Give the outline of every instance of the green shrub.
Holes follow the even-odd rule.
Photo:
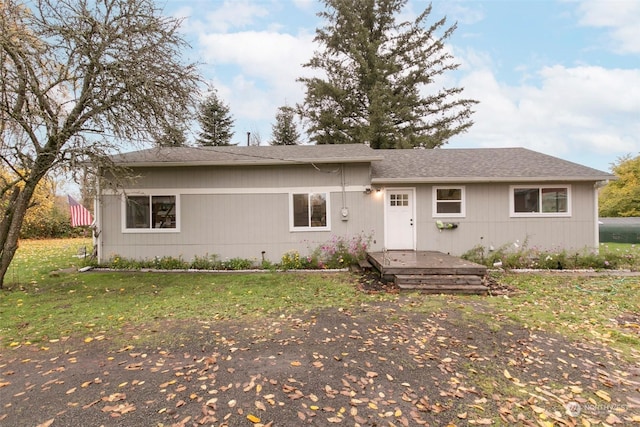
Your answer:
[[[284,270],[289,270],[308,269],[319,268],[319,263],[318,265],[317,260],[310,256],[308,257],[302,257],[298,251],[293,250],[283,254],[280,264],[280,268]]]
[[[20,238],[25,239],[65,238],[70,237],[88,237],[92,234],[90,227],[71,227],[68,214],[57,209],[53,209],[49,214],[35,218],[26,217],[20,231]]]
[[[225,261],[220,262],[220,269],[225,270],[246,270],[254,268],[254,262],[250,260],[246,259],[238,258],[232,258]]]
[[[107,268],[137,270],[150,268],[163,270],[184,269],[207,270],[243,270],[259,268],[267,270],[281,269],[286,270],[337,268],[344,268],[356,263],[360,260],[365,258],[371,237],[360,234],[350,238],[335,236],[325,243],[318,246],[307,256],[303,256],[297,251],[293,250],[283,254],[278,265],[266,260],[259,264],[256,261],[237,257],[221,261],[217,255],[195,256],[193,260],[188,262],[179,257],[178,258],[166,256],[142,260],[136,260],[128,259],[115,255],[102,266]]]
[[[201,270],[211,270],[215,269],[218,263],[217,256],[213,255],[212,256],[207,255],[203,256],[195,256],[193,260],[189,266],[190,269]]]
[[[165,270],[177,270],[186,269],[189,267],[189,263],[186,262],[180,257],[177,258],[168,256],[164,256],[162,257],[155,257],[150,263],[149,268]]]
[[[251,260],[240,258],[233,258],[223,261],[219,260],[216,255],[196,256],[193,261],[189,262],[185,261],[182,257],[173,257],[169,256],[157,257],[151,259],[139,260],[126,259],[116,255],[114,256],[106,263],[102,267],[121,269],[137,270],[144,269],[173,270],[184,270],[188,269],[205,270],[243,270],[255,268],[255,263]]]
[[[628,252],[617,252],[587,250],[572,252],[564,250],[552,251],[542,250],[535,248],[528,248],[526,242],[522,246],[509,244],[494,250],[489,250],[480,245],[474,247],[460,256],[464,259],[491,267],[499,263],[502,268],[509,269],[596,269],[600,270],[607,269],[629,268],[634,269],[638,264],[640,254]]]

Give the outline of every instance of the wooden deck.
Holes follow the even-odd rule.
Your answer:
[[[436,251],[386,251],[384,252],[370,252],[367,259],[380,274],[383,279],[394,282],[402,289],[413,289],[431,293],[445,293],[486,294],[488,289],[483,282],[487,267]]]

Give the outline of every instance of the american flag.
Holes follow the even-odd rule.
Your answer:
[[[91,213],[82,205],[69,195],[68,200],[70,208],[71,220],[71,226],[73,227],[90,225],[93,223],[93,219]]]

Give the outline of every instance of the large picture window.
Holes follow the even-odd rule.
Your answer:
[[[511,212],[512,216],[570,216],[570,186],[550,185],[552,186],[514,186],[511,190]]]
[[[330,211],[329,206],[328,193],[299,193],[291,194],[291,218],[292,230],[328,230],[330,227],[328,213]]]
[[[433,217],[465,217],[465,188],[460,186],[454,187],[433,187]]]
[[[178,225],[178,203],[177,196],[173,195],[129,195],[125,197],[125,230],[133,231],[152,230],[159,229],[177,231]]]

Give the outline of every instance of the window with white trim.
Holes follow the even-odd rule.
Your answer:
[[[329,212],[330,212],[329,203],[329,193],[317,192],[315,193],[292,193],[290,196],[291,216],[291,229],[294,231],[306,231],[310,230],[317,231],[325,231],[330,229]]]
[[[124,202],[124,230],[129,231],[157,230],[177,231],[178,227],[178,213],[179,201],[177,195],[126,195]]]
[[[449,186],[447,187],[433,187],[433,217],[465,217],[465,187],[461,186]]]
[[[551,185],[547,186],[512,186],[510,195],[511,205],[511,216],[570,216],[570,186],[564,185]]]

